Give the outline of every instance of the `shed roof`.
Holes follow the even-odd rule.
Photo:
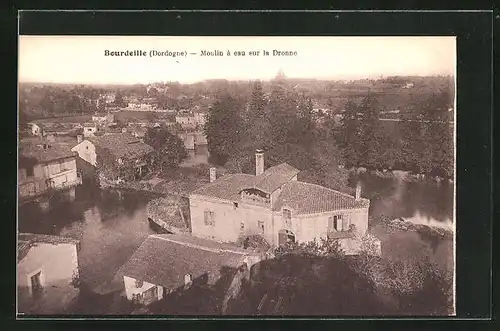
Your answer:
[[[113,155],[118,158],[124,158],[133,159],[141,157],[153,152],[155,150],[149,145],[144,143],[139,139],[133,136],[129,133],[118,133],[114,134],[109,134],[98,137],[93,137],[87,138],[97,146],[107,150]]]
[[[20,141],[19,146],[20,160],[20,164],[22,160],[32,160],[36,163],[45,163],[61,159],[68,158],[76,157],[76,154],[69,149],[62,146],[56,144],[52,144],[46,141],[40,139],[38,140]]]
[[[23,233],[19,233],[18,238],[18,261],[21,261],[28,253],[30,249],[40,243],[56,245],[63,244],[70,244],[77,245],[79,241],[75,239],[67,237],[48,235],[43,234]]]
[[[247,252],[232,246],[191,236],[175,235],[168,234],[164,235],[152,235],[148,237],[132,256],[128,262],[118,271],[121,275],[174,289],[184,285],[184,278],[186,274],[191,275],[193,280],[205,274],[218,274],[223,267],[236,268],[240,267]]]

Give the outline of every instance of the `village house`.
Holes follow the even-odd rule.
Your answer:
[[[370,201],[361,197],[360,186],[357,187],[355,196],[350,195],[317,185],[299,181],[297,177],[299,170],[285,163],[271,167],[264,171],[264,153],[259,149],[256,153],[256,174],[230,174],[217,179],[213,167],[210,174],[210,183],[192,192],[189,197],[192,232],[193,235],[223,242],[236,242],[240,236],[257,234],[265,238],[270,245],[281,245],[288,241],[305,242],[321,238],[338,239],[346,254],[355,254],[359,247],[358,237],[364,235],[368,227],[368,212]]]
[[[191,236],[183,235],[166,234],[162,235],[150,235],[135,252],[127,263],[123,265],[119,272],[123,277],[127,298],[140,304],[147,305],[155,301],[163,299],[169,300],[170,296],[174,297],[191,288],[212,286],[218,284],[220,288],[224,288],[225,294],[230,296],[238,291],[241,279],[248,276],[248,272],[253,265],[261,260],[260,256],[254,253],[240,249],[234,246]]]
[[[142,142],[142,140],[135,137],[128,133],[118,133],[94,137],[90,137],[77,144],[71,150],[78,153],[79,157],[93,166],[98,168],[103,176],[109,180],[126,180],[119,175],[115,169],[120,166],[126,164],[130,165],[133,169],[136,176],[139,177],[146,173],[151,163],[151,156],[154,151],[152,147]],[[102,159],[102,164],[97,163],[99,155]]]
[[[57,236],[37,234],[20,233],[18,237],[18,253],[17,274],[18,296],[18,312],[26,314],[54,314],[63,313],[78,295],[79,291],[75,286],[79,276],[78,261],[79,242],[75,239]]]
[[[133,136],[137,138],[143,139],[146,135],[147,131],[147,128],[142,126],[129,126],[126,130],[126,132],[128,132]]]
[[[196,122],[195,117],[192,113],[188,112],[179,112],[175,117],[176,123],[180,124],[182,128],[183,129],[187,130],[191,129],[191,130],[196,128]]]
[[[95,123],[106,125],[108,125],[112,123],[114,123],[114,115],[110,113],[104,113],[102,114],[98,114],[92,115],[92,121]]]
[[[39,123],[33,122],[28,124],[31,126],[31,134],[34,136],[43,136],[43,125],[42,125]]]
[[[83,128],[83,133],[84,137],[94,137],[98,130],[97,125],[97,124],[93,122],[87,122],[89,123],[84,123]]]
[[[81,184],[81,178],[77,171],[75,153],[57,145],[53,145],[46,141],[41,139],[36,140],[20,141],[20,148],[18,176],[19,197],[22,199],[37,196],[49,192],[71,188]],[[70,194],[75,194],[70,189]]]
[[[81,128],[81,124],[77,123],[69,123],[65,122],[61,123],[56,121],[52,122],[30,122],[31,131],[31,135],[36,136],[42,137],[50,135],[67,135],[80,128]]]
[[[195,123],[198,127],[203,128],[206,123],[208,115],[207,112],[199,110],[198,110],[194,112],[194,119]]]
[[[102,98],[106,104],[109,104],[114,102],[115,100],[115,93],[105,93],[100,95],[100,98]]]

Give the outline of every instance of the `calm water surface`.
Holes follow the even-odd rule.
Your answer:
[[[75,202],[64,202],[53,199],[51,203],[51,209],[47,212],[42,212],[37,204],[25,205],[19,208],[19,231],[59,235],[71,237],[80,240],[81,246],[79,257],[80,278],[92,289],[103,286],[112,280],[119,268],[127,261],[148,235],[153,233],[148,224],[146,214],[146,204],[152,197],[145,194],[112,190],[102,190],[93,188],[77,187]]]
[[[104,286],[111,281],[120,267],[127,261],[148,235],[154,233],[147,222],[146,205],[154,196],[142,193],[113,190],[103,190],[94,188],[78,187],[76,191],[76,199],[72,202],[63,202],[53,201],[49,212],[44,212],[35,204],[21,206],[19,210],[19,231],[52,234],[71,237],[80,240],[82,249],[79,253],[80,273],[82,279],[89,287],[94,289]],[[439,184],[433,181],[408,182],[397,176],[383,178],[366,173],[351,177],[351,183],[359,181],[362,185],[363,196],[371,199],[370,216],[375,219],[382,215],[392,218],[402,218],[418,223],[448,227],[452,226],[453,212],[453,185],[447,182]],[[432,248],[438,259],[447,265],[453,256],[451,242],[443,240],[437,244],[433,244]],[[208,162],[208,150],[202,147],[195,150],[186,162],[186,166]],[[392,247],[398,250],[411,241],[418,244],[426,244],[424,239],[410,235],[404,238],[392,238]]]

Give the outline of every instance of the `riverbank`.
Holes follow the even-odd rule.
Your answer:
[[[389,179],[393,178],[403,180],[407,182],[414,182],[426,180],[431,181],[438,183],[446,182],[450,183],[454,182],[452,178],[446,178],[438,176],[434,176],[427,174],[414,173],[410,171],[400,170],[395,170],[381,169],[383,170],[375,169],[369,169],[362,167],[356,168],[350,168],[346,170],[353,175],[359,175],[367,173],[375,176],[380,178]]]
[[[418,224],[400,218],[392,219],[382,217],[379,219],[371,222],[369,232],[382,241],[382,255],[390,260],[403,261],[415,259],[418,256],[428,259],[444,270],[452,274],[454,271],[454,235],[452,230],[448,228],[423,224]]]
[[[164,197],[152,200],[147,205],[147,212],[148,220],[158,227],[160,231],[163,230],[170,233],[181,234],[190,234],[191,230],[190,217],[189,203],[188,199],[180,196],[170,196],[168,197]]]

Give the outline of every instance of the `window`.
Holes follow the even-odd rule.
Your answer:
[[[67,162],[62,162],[61,165],[61,171],[66,171],[71,169],[71,161],[65,161]]]
[[[245,226],[244,222],[241,222],[240,225],[240,231],[244,231]]]
[[[291,211],[287,209],[283,209],[283,218],[285,226],[286,227],[291,227]]]
[[[204,213],[204,219],[205,225],[209,226],[213,226],[214,224],[214,213],[215,212],[206,210]]]
[[[233,205],[234,208],[238,208],[238,202],[234,202]]]
[[[154,286],[144,292],[143,295],[143,303],[147,305],[148,304],[158,299],[158,290],[157,286]]]
[[[260,234],[264,234],[265,230],[265,225],[263,221],[258,221],[258,226],[259,232]]]
[[[184,280],[184,284],[187,288],[188,287],[192,284],[192,275],[188,274],[185,274]]]
[[[39,271],[39,272],[32,276],[31,275],[30,281],[31,279],[31,284],[32,292],[33,296],[37,296],[40,295],[43,289],[41,279],[41,271]]]
[[[61,172],[61,170],[60,163],[56,163],[52,164],[52,174],[56,174],[60,172]]]
[[[349,221],[347,217],[343,217],[342,220],[342,230],[344,231],[348,231],[350,230]]]
[[[29,177],[33,177],[34,175],[34,167],[30,166],[29,165],[26,169],[26,176]]]
[[[343,224],[342,219],[342,215],[334,215],[333,217],[329,217],[329,229],[332,230],[338,231],[342,231],[342,226]],[[347,231],[347,228],[346,229]]]
[[[135,282],[135,287],[137,288],[141,288],[143,285],[143,281],[138,279],[136,279]]]

